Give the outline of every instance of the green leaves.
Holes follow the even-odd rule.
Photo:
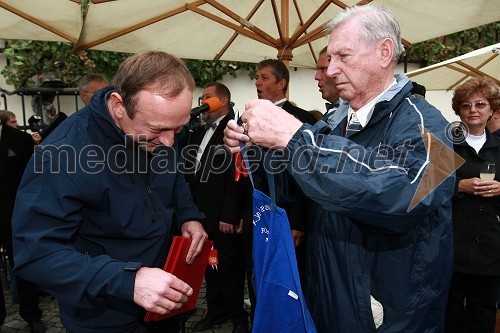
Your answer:
[[[71,85],[76,87],[76,82],[78,78],[91,72],[99,72],[111,79],[114,75],[120,63],[129,56],[129,54],[112,52],[98,51],[84,51],[77,53],[73,52],[74,45],[70,43],[37,41],[11,40],[6,41],[4,53],[7,60],[7,65],[1,72],[8,84],[12,85],[17,89],[24,87],[31,87],[40,85],[44,79],[60,79],[66,83],[75,82]]]
[[[421,63],[422,67],[437,63],[470,52],[474,50],[494,44],[499,42],[500,36],[500,22],[493,23],[434,39],[411,45],[407,50],[406,54],[408,62]]]
[[[212,82],[220,81],[224,75],[228,74],[235,78],[237,77],[237,73],[240,69],[247,70],[250,78],[254,79],[256,70],[256,64],[242,62],[226,61],[195,60],[185,60],[186,65],[190,71],[194,78],[197,86],[202,87],[206,85],[207,83]]]
[[[73,51],[73,44],[69,43],[37,41],[8,40],[4,52],[8,64],[1,72],[7,83],[14,86],[15,88],[39,86],[44,79],[61,79],[66,83],[73,82],[72,86],[76,86],[77,79],[91,72],[103,73],[110,81],[114,76],[119,66],[130,54],[123,53],[88,50],[77,53]],[[186,60],[186,64],[194,77],[197,85],[203,87],[207,82],[218,81],[226,74],[236,77],[238,70],[243,69],[248,71],[251,78],[255,78],[255,64],[238,62],[197,60]]]

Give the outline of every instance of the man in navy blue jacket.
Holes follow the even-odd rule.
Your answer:
[[[61,123],[43,142],[28,165],[19,189],[13,220],[13,238],[15,257],[15,273],[27,280],[35,282],[59,300],[61,321],[69,332],[148,332],[143,320],[146,310],[162,314],[179,308],[192,293],[192,288],[181,280],[161,269],[168,251],[171,230],[179,223],[182,235],[193,238],[186,261],[191,263],[199,253],[207,236],[200,222],[203,217],[193,202],[183,175],[177,172],[179,146],[175,139],[189,119],[195,83],[187,68],[179,59],[162,52],[148,52],[130,57],[122,63],[115,77],[115,86],[102,89],[87,106]],[[170,327],[172,333],[179,329]]]
[[[339,333],[359,333],[442,332],[445,309],[452,265],[451,201],[454,187],[454,155],[446,135],[447,123],[439,111],[425,100],[411,95],[412,84],[406,76],[393,74],[395,67],[404,50],[398,23],[388,10],[372,5],[348,7],[332,20],[329,26],[331,32],[327,49],[329,61],[327,75],[334,78],[343,102],[327,122],[320,121],[313,126],[302,123],[268,102],[260,100],[247,102],[247,109],[242,115],[243,127],[230,121],[225,131],[225,143],[233,152],[239,150],[239,140],[287,151],[290,157],[285,165],[305,195],[314,201],[314,219],[309,222],[306,262],[306,282],[304,286],[308,306],[318,332]]]

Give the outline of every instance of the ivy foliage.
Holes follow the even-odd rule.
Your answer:
[[[406,53],[407,61],[415,63],[420,63],[422,68],[423,67],[450,59],[499,42],[500,40],[500,21],[445,36],[414,44],[408,48]]]
[[[89,73],[102,73],[111,81],[121,62],[132,54],[92,50],[75,53],[73,49],[74,45],[70,43],[23,40],[7,40],[4,54],[9,64],[0,72],[5,78],[7,83],[17,88],[40,86],[45,79],[59,79],[69,87],[75,87],[79,78]],[[186,60],[186,64],[194,77],[198,86],[203,87],[207,82],[220,81],[224,75],[228,74],[237,77],[237,71],[241,69],[247,70],[251,78],[255,77],[255,64],[239,62],[196,60]]]
[[[194,60],[193,60],[186,60],[186,65],[192,74],[198,87],[204,87],[207,83],[220,81],[225,74],[230,75],[236,79],[238,71],[242,69],[247,71],[250,78],[255,78],[256,70],[256,64],[243,62],[225,61]]]
[[[75,87],[79,78],[89,73],[94,72],[103,73],[109,80],[113,77],[120,63],[131,54],[112,52],[108,52],[89,50],[76,53],[73,50],[74,45],[70,43],[22,40],[7,40],[4,55],[7,60],[7,66],[0,72],[5,78],[7,83],[13,86],[17,89],[24,87],[30,87],[39,86],[46,79],[60,79],[69,87]]]

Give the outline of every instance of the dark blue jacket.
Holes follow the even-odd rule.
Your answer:
[[[191,194],[182,174],[176,172],[177,148],[165,148],[162,155],[151,155],[138,147],[114,124],[106,104],[111,86],[100,91],[87,106],[61,123],[39,148],[29,163],[18,192],[13,223],[16,274],[39,285],[59,300],[61,320],[69,332],[137,332],[143,330],[144,310],[133,302],[135,272],[128,270],[141,264],[148,267],[159,267],[163,265],[169,246],[169,237],[174,221],[200,220],[202,216],[192,201]]]
[[[309,308],[319,332],[338,333],[395,332],[441,332],[452,266],[452,240],[451,207],[454,178],[447,169],[453,162],[442,144],[440,152],[436,154],[438,138],[450,148],[451,144],[446,138],[447,123],[439,111],[423,99],[412,97],[410,91],[412,86],[407,77],[396,75],[397,84],[388,90],[377,102],[366,127],[349,138],[341,137],[346,122],[347,108],[346,102],[335,112],[334,129],[321,120],[315,126],[303,125],[287,145],[293,159],[288,168],[303,191],[315,204],[312,209],[314,216],[310,223],[306,264],[306,281],[304,286]],[[376,331],[370,304],[370,294],[384,306],[384,323]],[[423,136],[432,138],[429,162]],[[420,184],[424,186],[424,194],[411,204]],[[434,135],[422,134],[423,128]]]

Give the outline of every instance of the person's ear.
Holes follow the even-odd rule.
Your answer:
[[[278,83],[278,86],[280,90],[284,90],[284,89],[286,86],[286,81],[285,79],[281,79]]]
[[[116,92],[112,92],[108,100],[108,106],[110,113],[115,121],[120,120],[125,116],[126,112],[122,97]]]
[[[223,97],[219,98],[221,105],[221,107],[225,106],[229,104],[229,99],[226,97]]]
[[[379,48],[380,48],[381,64],[384,68],[392,64],[394,55],[394,43],[391,38],[386,38],[380,43]]]

